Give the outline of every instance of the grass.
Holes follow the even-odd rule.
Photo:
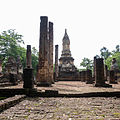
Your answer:
[[[0,97],[0,100],[6,99],[8,97]]]
[[[119,118],[120,117],[120,113],[113,113],[114,117]]]

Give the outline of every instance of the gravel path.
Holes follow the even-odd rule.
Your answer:
[[[26,99],[15,106],[10,108],[11,109],[6,110],[0,114],[0,120],[120,120],[120,98],[106,98],[100,97],[102,98],[97,97],[99,98],[26,98]]]

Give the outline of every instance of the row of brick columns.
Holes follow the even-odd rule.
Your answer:
[[[46,16],[41,16],[40,19],[40,30],[39,47],[39,62],[37,68],[37,75],[36,82],[37,86],[51,86],[54,82],[58,76],[58,45],[55,46],[55,78],[53,78],[53,24],[52,22],[48,22],[48,17]],[[107,78],[107,67],[104,67],[104,63],[102,58],[98,58],[94,57],[94,72],[93,76],[95,80],[95,86],[106,87],[110,87],[110,85],[105,83],[105,81]],[[26,55],[27,59],[26,63],[27,63],[26,67],[24,70],[24,76],[23,74],[24,82],[24,88],[33,88],[33,71],[31,61],[31,47],[29,44],[27,47],[27,53]],[[82,71],[79,76],[80,80],[87,83],[93,83],[92,75],[92,71],[90,70],[86,70],[88,71]],[[113,79],[112,76],[114,76],[114,74],[111,70],[110,73],[111,83]]]
[[[53,23],[51,22],[48,23],[48,18],[47,16],[43,16],[41,17],[40,18],[40,30],[39,47],[39,62],[37,68],[37,73],[36,82],[37,86],[51,86],[51,84],[53,84],[55,79],[53,77]],[[26,68],[24,70],[23,77],[24,83],[23,87],[26,88],[31,88],[32,90],[33,86],[33,71],[31,61],[32,61],[31,56],[31,46],[29,45],[27,45],[26,62]],[[55,70],[56,78],[58,75],[58,45],[56,45],[55,48]]]
[[[41,22],[40,23],[40,32],[39,47],[39,62],[37,68],[37,86],[51,86],[52,83],[54,83],[53,78],[53,23],[51,22],[48,23],[48,18],[47,16],[44,16],[40,17]]]

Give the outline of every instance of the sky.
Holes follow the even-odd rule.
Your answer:
[[[120,0],[0,0],[0,33],[5,30],[11,29],[15,29],[17,30],[15,31],[24,36],[23,39],[25,42],[25,46],[30,45],[37,48],[38,50],[39,42],[39,38],[40,20],[40,16],[48,16],[49,21],[53,22],[54,24],[54,45],[58,44],[59,46],[59,57],[60,59],[62,48],[62,39],[64,35],[65,29],[66,27],[70,40],[70,48],[72,55],[72,56],[75,60],[74,59],[74,63],[78,68],[80,65],[80,63],[84,57],[91,59],[96,55],[100,55],[100,49],[104,46],[110,50],[110,51],[114,50],[116,45],[120,45]]]

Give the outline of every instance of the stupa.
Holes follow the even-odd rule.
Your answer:
[[[66,78],[74,76],[72,77],[74,77],[77,72],[77,69],[74,64],[74,59],[71,55],[70,46],[70,41],[69,37],[67,33],[67,29],[65,29],[65,33],[63,38],[62,43],[63,48],[61,56],[59,60],[59,77]]]

